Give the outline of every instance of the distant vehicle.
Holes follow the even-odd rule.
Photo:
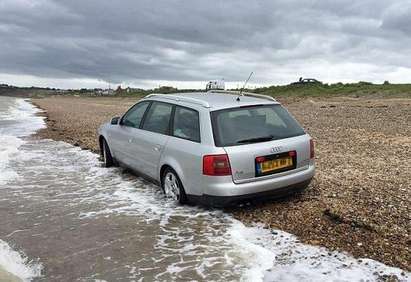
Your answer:
[[[224,90],[225,88],[225,84],[223,80],[212,80],[208,82],[206,86],[206,91],[213,90]]]
[[[304,79],[301,77],[300,76],[299,81],[291,83],[291,85],[295,85],[310,84],[322,84],[322,82],[312,78],[306,78]]]
[[[151,94],[133,106],[121,117],[115,117],[99,129],[99,142],[105,167],[120,164],[152,180],[161,186],[166,196],[179,203],[194,202],[215,206],[223,206],[255,198],[266,198],[295,192],[306,188],[315,174],[313,141],[297,122],[282,105],[271,97],[257,94],[220,90],[213,90],[209,92],[177,94]]]

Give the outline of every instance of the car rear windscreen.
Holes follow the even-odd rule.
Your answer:
[[[306,134],[298,123],[288,112],[285,108],[278,104],[273,105],[259,105],[225,109],[211,112],[211,115],[215,145],[219,147],[239,145],[275,140],[297,136]]]

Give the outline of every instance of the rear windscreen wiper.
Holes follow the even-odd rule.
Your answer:
[[[265,136],[253,138],[245,139],[237,141],[235,142],[238,143],[251,143],[260,142],[269,141],[274,139],[274,136],[272,135],[268,135],[270,136]]]

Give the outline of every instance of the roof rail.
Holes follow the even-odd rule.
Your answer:
[[[173,94],[162,94],[158,93],[160,94],[150,94],[143,98],[157,97],[170,100],[177,101],[185,102],[195,104],[202,106],[206,108],[210,108],[210,106],[208,102],[198,99],[194,98],[181,96]]]
[[[242,96],[246,96],[258,98],[264,99],[272,101],[276,101],[273,97],[266,95],[258,94],[249,92],[245,92],[224,90],[210,90],[206,93],[224,93],[236,95]]]

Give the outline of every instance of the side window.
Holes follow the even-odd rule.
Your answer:
[[[200,135],[199,116],[198,112],[194,110],[182,107],[176,106],[176,109],[174,117],[173,136],[182,138],[197,142],[200,142]]]
[[[122,120],[122,125],[137,128],[139,128],[142,119],[147,108],[149,104],[149,102],[142,102],[133,106],[124,116]]]
[[[170,118],[173,106],[174,105],[158,102],[153,102],[153,103],[148,112],[143,125],[143,129],[145,130],[163,134],[167,134],[168,133]]]

